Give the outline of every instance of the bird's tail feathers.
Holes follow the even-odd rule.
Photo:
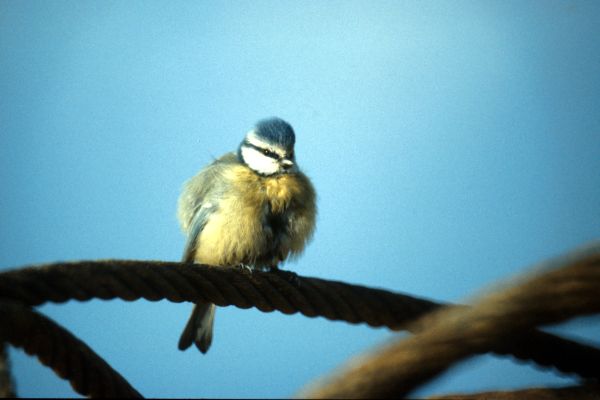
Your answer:
[[[216,306],[214,304],[202,302],[195,305],[191,315],[179,339],[178,348],[183,351],[190,347],[194,343],[199,350],[203,353],[207,352],[212,342],[214,319]]]

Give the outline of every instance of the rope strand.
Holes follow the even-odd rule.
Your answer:
[[[578,251],[550,263],[556,268],[530,282],[491,296],[475,307],[451,306],[388,291],[315,278],[294,277],[292,281],[288,272],[249,272],[236,268],[220,268],[175,262],[108,260],[50,264],[0,272],[0,339],[21,347],[55,370],[58,375],[69,380],[78,393],[99,396],[111,394],[133,397],[139,395],[125,380],[83,343],[59,326],[28,308],[50,301],[59,303],[71,300],[110,299],[119,298],[130,302],[142,298],[152,301],[166,299],[175,302],[209,301],[220,306],[254,307],[265,312],[279,311],[286,314],[301,313],[309,317],[321,316],[328,319],[367,324],[374,327],[385,326],[394,330],[407,329],[417,335],[363,359],[360,375],[352,368],[343,379],[346,386],[335,384],[310,392],[322,397],[403,394],[445,369],[457,360],[475,354],[491,351],[501,354],[508,354],[568,373],[574,373],[586,378],[600,379],[600,350],[533,329],[541,324],[559,321],[584,313],[600,311],[600,300],[596,295],[600,285],[600,243],[584,252]]]
[[[567,264],[515,286],[489,295],[472,307],[450,307],[425,316],[415,324],[421,330],[416,335],[383,347],[374,352],[350,361],[343,370],[337,372],[331,377],[301,393],[301,397],[324,398],[359,398],[402,397],[462,359],[471,355],[499,348],[512,349],[514,344],[513,338],[530,334],[533,327],[560,322],[568,318],[600,312],[600,253],[586,254],[579,259],[569,257]],[[546,355],[551,354],[557,349],[547,348]],[[599,366],[590,366],[597,374]],[[523,346],[522,338],[517,344]],[[527,352],[531,349],[520,348]]]
[[[10,363],[7,346],[3,343],[0,343],[0,398],[7,398],[16,397],[16,392],[14,382],[10,372]]]
[[[83,395],[89,395],[93,397],[116,397],[137,398],[142,397],[125,379],[108,365],[105,361],[86,345],[62,327],[28,307],[13,301],[0,300],[0,341],[9,343],[13,346],[23,348],[28,354],[37,356],[41,363],[50,367],[62,378],[69,380],[74,390]]]

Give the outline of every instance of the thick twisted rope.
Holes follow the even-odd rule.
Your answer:
[[[333,320],[342,320],[353,323],[364,322],[374,327],[386,326],[392,329],[411,328],[407,323],[441,306],[433,302],[387,291],[314,278],[296,278],[297,283],[291,283],[287,273],[267,273],[256,271],[250,274],[236,268],[219,268],[170,262],[152,262],[107,260],[48,265],[8,271],[0,273],[0,296],[34,306],[48,301],[63,302],[71,299],[88,300],[93,298],[135,300],[141,298],[152,300],[168,299],[175,302],[207,300],[221,306],[234,305],[241,308],[255,307],[266,312],[277,310],[287,314],[298,312],[310,317],[321,316]],[[600,378],[600,350],[538,331],[533,331],[511,343],[500,343],[493,350],[500,354],[511,354],[521,359],[532,360],[541,365],[555,367],[562,372],[575,373],[585,377]]]
[[[142,397],[139,393],[120,375],[92,350],[62,327],[28,307],[13,301],[0,300],[0,342],[7,342],[14,346],[23,348],[29,355],[36,355],[43,364],[50,367],[62,378],[69,380],[74,390],[81,394],[93,397]]]
[[[452,307],[425,316],[417,324],[423,331],[415,335],[382,348],[375,352],[350,361],[344,369],[320,384],[302,393],[302,397],[327,398],[345,398],[402,397],[421,384],[447,369],[454,363],[470,355],[502,346],[509,346],[515,336],[526,334],[534,327],[546,324],[555,323],[577,316],[600,312],[600,250],[597,246],[576,257],[563,258],[554,263],[554,268],[541,275],[520,284],[487,296],[473,307]]]
[[[275,273],[256,271],[250,273],[238,268],[213,267],[201,265],[170,262],[113,260],[50,264],[0,272],[0,297],[15,300],[31,306],[37,306],[49,301],[61,303],[72,299],[83,301],[94,298],[109,299],[119,298],[130,301],[142,298],[152,301],[165,299],[175,302],[188,302],[208,301],[221,306],[233,305],[243,309],[255,307],[264,312],[279,311],[285,314],[301,313],[309,317],[322,316],[331,320],[342,320],[352,323],[366,323],[374,327],[386,326],[392,329],[400,329],[403,324],[440,306],[433,302],[387,291],[314,278],[302,278],[288,272],[280,271]]]

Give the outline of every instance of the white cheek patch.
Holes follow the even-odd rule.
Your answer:
[[[242,146],[241,151],[242,157],[246,164],[253,170],[261,174],[269,175],[279,172],[279,167],[278,162],[272,158],[264,155],[255,149],[247,146]]]

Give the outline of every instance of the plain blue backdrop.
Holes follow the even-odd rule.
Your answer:
[[[515,276],[537,262],[600,237],[600,2],[596,1],[207,1],[0,1],[0,269],[55,261],[105,258],[179,260],[185,243],[174,213],[182,183],[215,157],[235,149],[246,131],[260,118],[276,115],[290,121],[297,133],[297,160],[316,185],[320,213],[315,238],[299,261],[284,266],[301,274],[379,287],[443,301],[465,301],[498,281]],[[175,345],[192,306],[186,303],[97,301],[44,305],[38,309],[86,341],[146,397],[288,397],[309,382],[349,359],[395,336],[389,330],[231,307],[218,309],[213,347],[205,357],[195,350],[180,353]],[[570,384],[575,380],[505,358],[483,356],[464,362],[422,389],[415,395]],[[70,385],[18,349],[11,353],[18,393],[23,396],[73,396]],[[598,345],[599,324],[593,319],[575,321],[559,331]]]

